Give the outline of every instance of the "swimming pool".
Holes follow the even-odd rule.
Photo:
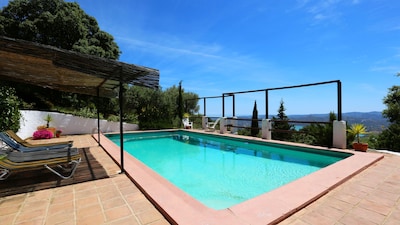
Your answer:
[[[253,141],[245,141],[238,139],[181,131],[171,132],[150,132],[135,134],[124,134],[124,146],[125,150],[172,183],[208,207],[218,210],[225,209],[272,190],[323,168],[352,155],[348,153],[325,151],[293,146]],[[118,146],[120,142],[119,135],[107,135]]]
[[[285,143],[278,141],[268,141],[258,138],[249,137],[230,134],[219,134],[216,132],[209,133],[201,130],[190,130],[189,132],[196,134],[205,134],[215,136],[232,138],[241,140],[242,142],[251,141],[283,144],[289,146],[298,146],[319,151],[336,152],[342,152],[351,154],[351,156],[323,168],[319,170],[280,187],[233,206],[226,209],[218,210],[207,207],[177,187],[140,161],[126,152],[123,152],[124,172],[141,191],[165,217],[171,224],[212,225],[236,225],[251,224],[255,225],[276,224],[321,197],[353,176],[367,168],[384,157],[380,154],[358,152],[340,149],[330,149],[322,147],[311,146],[292,143]],[[113,159],[116,163],[120,165],[121,159],[121,148],[104,135],[100,133],[100,136],[93,134],[93,138],[99,141],[102,147]],[[153,133],[153,131],[138,131],[133,133]],[[135,196],[134,191],[131,196]]]

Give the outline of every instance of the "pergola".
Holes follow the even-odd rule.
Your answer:
[[[100,97],[118,97],[120,104],[121,165],[121,172],[124,172],[123,163],[123,141],[122,104],[123,99],[122,86],[124,84],[137,85],[152,88],[159,88],[159,71],[155,69],[145,67],[121,62],[61,49],[36,43],[0,36],[0,80],[5,80],[22,83],[26,83],[42,87],[54,89],[66,92],[85,94]],[[100,124],[98,121],[98,133]],[[115,91],[119,88],[119,92]]]

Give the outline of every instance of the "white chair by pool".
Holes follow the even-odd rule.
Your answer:
[[[182,121],[183,124],[185,129],[193,129],[193,122],[191,122],[190,123],[189,118],[183,118]]]
[[[215,128],[218,123],[219,123],[222,118],[221,116],[220,118],[219,118],[213,122],[207,122],[207,131],[215,131]]]

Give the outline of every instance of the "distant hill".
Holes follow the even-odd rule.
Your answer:
[[[356,123],[360,123],[364,124],[367,128],[368,131],[378,131],[378,132],[382,131],[382,127],[387,127],[389,123],[388,123],[387,119],[383,117],[381,112],[373,111],[375,112],[353,112],[343,113],[342,115],[342,119],[348,123],[350,125]],[[287,116],[292,120],[311,121],[328,121],[329,119],[329,114],[313,114],[309,115],[291,115]]]
[[[389,126],[389,123],[387,119],[383,117],[381,112],[369,112],[365,113],[355,112],[351,112],[353,113],[349,113],[343,114],[343,119],[347,121],[348,121],[349,124],[357,123],[361,123],[365,125],[366,126],[368,131],[381,131]]]
[[[350,112],[342,114],[342,119],[346,121],[350,125],[356,123],[360,123],[364,124],[370,132],[374,131],[378,132],[382,131],[382,127],[387,127],[389,124],[386,118],[383,117],[381,112],[375,111],[373,112]],[[329,114],[309,114],[307,115],[288,115],[290,120],[301,121],[324,122],[329,121]],[[250,122],[244,121],[240,121],[241,126],[250,126]],[[240,118],[246,118],[250,119],[252,116],[237,116]],[[265,115],[259,115],[259,118],[265,118]],[[268,118],[272,118],[271,114]]]

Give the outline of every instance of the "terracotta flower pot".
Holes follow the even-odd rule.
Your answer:
[[[366,143],[359,143],[355,142],[354,144],[353,142],[353,149],[357,151],[361,151],[366,152],[368,148],[368,144]]]
[[[53,137],[55,135],[56,129],[55,127],[50,127],[46,128],[47,130],[53,133]]]

